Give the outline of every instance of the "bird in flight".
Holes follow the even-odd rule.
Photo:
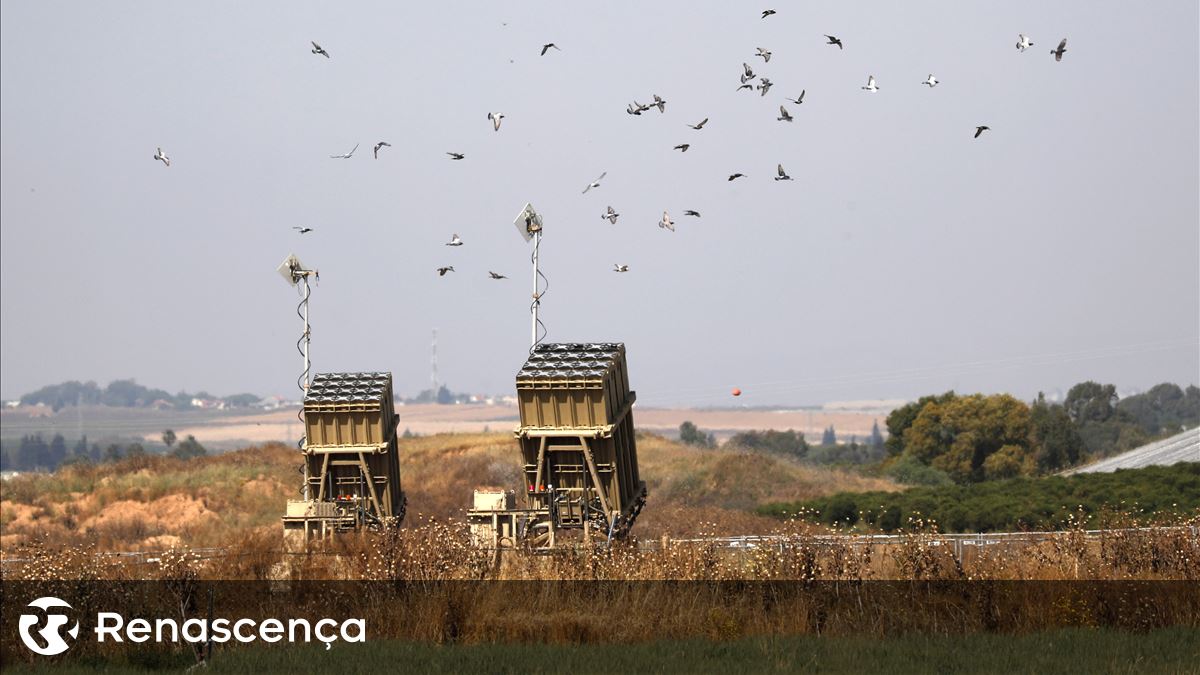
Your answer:
[[[736,179],[741,177],[745,177],[745,174],[740,173],[736,173],[731,175],[730,175],[727,180],[732,181]]]
[[[673,232],[675,231],[674,223],[670,217],[668,212],[664,210],[662,218],[659,223],[659,227],[662,228],[668,229]]]
[[[465,154],[454,152],[448,152],[445,154],[449,155],[452,160],[461,160],[465,158]]]
[[[990,126],[982,125],[981,126],[977,126],[975,131],[974,138],[978,138],[985,131],[990,130]]]
[[[757,87],[761,92],[760,96],[765,96],[770,87],[774,85],[767,77],[762,77],[760,81],[760,85]]]
[[[487,118],[492,122],[494,127],[494,131],[498,131],[501,124],[501,120],[506,116],[499,112],[488,112]]]
[[[619,273],[629,272],[629,265],[614,264],[614,268],[613,271]]]
[[[1063,37],[1056,50],[1050,50],[1050,53],[1055,56],[1056,61],[1061,61],[1062,57],[1066,50],[1067,39]]]
[[[673,149],[679,150],[682,152],[686,152],[690,146],[690,144],[685,143],[676,146],[675,145]]]
[[[688,209],[684,211],[684,216],[701,217],[701,214],[697,211]]]
[[[703,120],[698,123],[694,125],[686,125],[695,130],[701,130],[709,120],[708,118],[704,118]]]
[[[791,114],[787,111],[785,107],[781,105],[780,108],[780,117],[776,118],[779,121],[793,122],[793,118]]]
[[[634,115],[640,115],[644,112],[649,110],[649,109],[654,106],[641,104],[635,100],[634,102],[627,107],[627,113]]]
[[[462,246],[464,242],[456,232],[452,236],[451,241],[445,244],[447,246]]]
[[[838,46],[840,50],[844,48],[841,40],[835,36],[829,35],[824,35],[827,39],[827,45],[834,45]]]
[[[307,227],[293,226],[292,230],[293,229],[298,231],[298,233],[302,235],[310,232],[314,231],[312,227]]]
[[[154,160],[161,160],[168,168],[170,165],[170,161],[169,157],[165,155],[160,147],[158,147],[157,152],[154,156]]]
[[[357,142],[353,149],[349,152],[344,154],[338,155],[331,155],[330,158],[339,158],[348,159],[352,157],[352,156],[359,146]]]
[[[391,144],[385,141],[379,141],[374,147],[374,158],[378,160],[378,154],[381,148],[386,147],[391,147]]]
[[[868,84],[861,89],[871,92],[869,93],[876,93],[879,89],[877,86],[874,76],[870,75],[868,80]]]
[[[761,18],[764,19],[768,17],[769,16],[776,14],[776,11],[772,9],[767,9],[762,12],[762,14]]]
[[[772,52],[762,47],[758,47],[756,56],[762,57],[765,63],[769,62]]]
[[[615,211],[611,205],[607,207],[607,208],[605,213],[600,217],[603,219],[608,219],[611,224],[615,224],[620,214]]]
[[[789,181],[793,179],[784,171],[782,164],[777,164],[777,171],[778,175],[773,179],[776,181],[788,180]]]
[[[924,84],[932,88],[936,86],[939,81],[932,73],[928,75],[926,80],[921,83]]]
[[[444,267],[440,267],[436,270],[440,276],[445,276],[446,273],[455,271],[454,266],[448,266]]]
[[[541,48],[540,56],[544,56],[550,48],[560,51],[562,50],[554,43],[548,43],[543,45],[542,50]]]
[[[806,92],[807,91],[803,89],[799,97],[795,99],[787,99],[797,105],[803,104],[802,103]]]
[[[745,89],[748,90],[753,91],[754,87],[754,85],[749,83],[745,83],[738,87],[737,90],[738,91]]]
[[[489,271],[488,273],[491,279],[497,280],[502,279],[507,279],[506,275],[499,274],[493,271]]]
[[[741,76],[742,85],[749,81],[756,77],[752,69],[747,63],[743,63],[744,72]]]
[[[1016,44],[1016,50],[1023,52],[1034,44],[1030,39],[1030,38],[1023,34],[1019,34],[1019,38]]]
[[[605,177],[607,172],[602,172],[602,174],[596,179],[587,185],[583,191],[584,195],[591,189],[600,187],[600,183]]]
[[[665,113],[665,105],[666,101],[656,94],[653,95],[654,103],[652,105],[657,107],[661,113]]]
[[[314,41],[310,41],[313,46],[311,53],[325,56],[326,58],[330,58],[330,54],[318,44]]]

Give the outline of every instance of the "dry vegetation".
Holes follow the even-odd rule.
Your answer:
[[[547,556],[497,555],[472,547],[461,515],[474,485],[519,485],[516,445],[506,434],[436,436],[404,440],[401,447],[405,485],[411,505],[405,527],[393,533],[342,537],[312,556],[284,556],[279,518],[285,500],[295,493],[298,459],[294,448],[274,444],[188,461],[159,457],[134,459],[110,465],[69,467],[51,476],[28,475],[4,482],[2,512],[6,578],[81,578],[154,579],[179,572],[180,565],[204,579],[466,580],[488,578],[594,580],[797,580],[806,581],[1071,579],[1075,580],[1200,579],[1199,517],[1147,529],[1122,531],[1089,539],[1079,525],[1038,544],[958,548],[939,538],[933,523],[909,522],[906,536],[890,543],[828,536],[831,530],[803,522],[802,513],[789,522],[759,517],[746,511],[764,501],[807,498],[840,491],[893,488],[885,482],[756,454],[696,450],[651,435],[638,440],[642,472],[649,484],[650,500],[634,532],[638,538],[599,552],[576,546]],[[732,550],[710,541],[678,541],[695,535],[776,534],[778,539]],[[193,551],[126,559],[105,555],[114,550],[164,551],[173,549]],[[195,549],[214,546],[221,551],[196,553]]]
[[[486,552],[470,546],[458,524],[427,521],[387,534],[343,538],[323,554],[280,556],[277,537],[252,537],[215,556],[173,550],[145,560],[111,559],[87,549],[26,549],[27,560],[6,570],[5,582],[33,587],[24,592],[78,595],[91,605],[120,606],[138,617],[174,610],[180,619],[202,616],[205,589],[216,586],[222,615],[276,617],[284,604],[290,616],[358,616],[370,623],[372,639],[432,643],[620,643],[697,638],[725,641],[767,635],[958,635],[981,632],[1019,633],[1067,627],[1103,627],[1142,632],[1170,626],[1200,626],[1200,551],[1195,526],[1119,532],[1098,541],[1078,530],[1063,532],[1040,545],[959,558],[932,533],[915,533],[894,544],[855,545],[852,540],[824,541],[801,529],[775,546],[728,552],[709,542],[676,542],[649,550],[625,542],[608,550],[563,550],[547,556],[510,555],[497,564]],[[0,655],[29,659],[11,637],[0,637]],[[121,658],[119,647],[89,645],[93,657]]]
[[[0,490],[0,544],[5,549],[35,540],[49,545],[92,544],[99,550],[159,550],[175,546],[194,547],[223,546],[252,532],[277,536],[286,499],[298,497],[300,457],[293,447],[269,444],[187,461],[166,457],[146,457],[93,466],[69,466],[51,475],[27,474],[4,482]],[[766,501],[793,501],[829,495],[837,491],[894,490],[890,482],[796,464],[772,457],[723,450],[701,451],[651,435],[639,439],[640,470],[649,487],[650,501],[635,530],[644,537],[683,536],[714,528],[730,533],[766,532],[776,527],[776,520],[748,512]],[[414,521],[428,515],[444,520],[461,516],[470,502],[472,489],[481,485],[516,486],[521,484],[518,447],[509,433],[440,435],[401,440],[402,477]]]

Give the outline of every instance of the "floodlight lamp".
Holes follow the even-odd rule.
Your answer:
[[[303,275],[301,273],[304,269],[298,258],[293,254],[289,254],[282,263],[278,266],[277,271],[290,285],[295,286]]]
[[[515,219],[514,224],[521,235],[526,241],[530,241],[534,234],[541,232],[543,223],[541,215],[536,212],[531,204],[527,203]]]

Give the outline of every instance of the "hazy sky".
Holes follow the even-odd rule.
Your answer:
[[[510,222],[527,200],[544,215],[543,268],[551,283],[542,310],[551,341],[626,342],[633,386],[647,404],[726,405],[733,385],[750,405],[914,396],[949,389],[1034,395],[1093,378],[1128,388],[1200,380],[1200,165],[1197,2],[1068,2],[782,3],[768,20],[744,2],[309,3],[7,2],[0,6],[0,392],[6,399],[58,381],[128,379],[171,390],[296,395],[297,295],[273,271],[290,251],[322,274],[312,302],[314,371],[391,370],[403,395],[428,387],[431,329],[438,328],[441,379],[455,390],[508,393],[529,345],[529,252]],[[765,97],[736,90],[743,61],[776,84]],[[629,116],[624,107],[656,94],[667,100],[666,112]],[[674,234],[655,226],[665,208],[678,224]],[[1069,48],[1061,64],[1047,53],[1064,36]],[[498,134],[485,117],[489,110],[507,115]],[[1020,32],[1036,42],[1025,54],[1013,48]],[[599,218],[609,204],[622,214],[615,226]],[[584,196],[580,190],[604,170],[607,180]],[[824,45],[823,32],[843,38],[845,50]],[[169,169],[152,158],[158,145],[173,159]],[[442,245],[456,231],[467,243],[457,250]],[[333,58],[311,55],[309,40],[320,42]],[[771,180],[780,161],[795,180]],[[375,161],[370,147],[381,139],[391,143]],[[753,56],[760,45],[774,52],[769,64]],[[942,81],[932,90],[920,84],[930,72]],[[796,122],[775,121],[785,103]],[[873,73],[881,91],[860,90]],[[351,160],[329,159],[359,144]],[[539,58],[543,42],[562,47]],[[701,132],[684,126],[709,117]],[[492,282],[488,269],[513,277]]]

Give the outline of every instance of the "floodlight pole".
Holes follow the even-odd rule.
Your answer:
[[[303,269],[297,261],[290,268],[292,282],[302,284],[303,296],[300,305],[300,315],[304,324],[304,330],[301,338],[304,369],[298,384],[303,393],[306,394],[310,384],[310,375],[311,365],[310,356],[311,328],[309,320],[309,303],[311,295],[310,276],[314,276],[319,279],[319,271]],[[306,502],[311,499],[309,466],[307,460],[303,466],[303,498]],[[298,414],[303,430],[304,428],[303,406]],[[302,435],[301,448],[307,443]]]
[[[311,332],[309,318],[309,301],[311,294],[311,290],[307,273],[300,278],[303,285],[303,321],[304,325],[303,340],[303,361],[304,363],[302,391],[306,393],[310,383],[310,371],[311,367],[310,354]]]
[[[533,302],[531,308],[532,321],[531,322],[531,349],[538,343],[538,316],[540,305],[540,295],[538,291],[539,261],[539,253],[540,241],[542,233],[540,227],[533,232],[533,253],[532,257],[533,269]]]
[[[304,324],[304,330],[301,338],[302,346],[301,351],[303,358],[304,369],[301,378],[298,382],[299,388],[306,393],[310,383],[310,374],[311,366],[310,355],[311,329],[309,319],[309,303],[311,295],[311,289],[309,281],[310,275],[319,278],[319,273],[315,270],[304,269],[297,266],[292,268],[291,272],[294,283],[302,283],[302,300],[300,304],[300,315]]]

